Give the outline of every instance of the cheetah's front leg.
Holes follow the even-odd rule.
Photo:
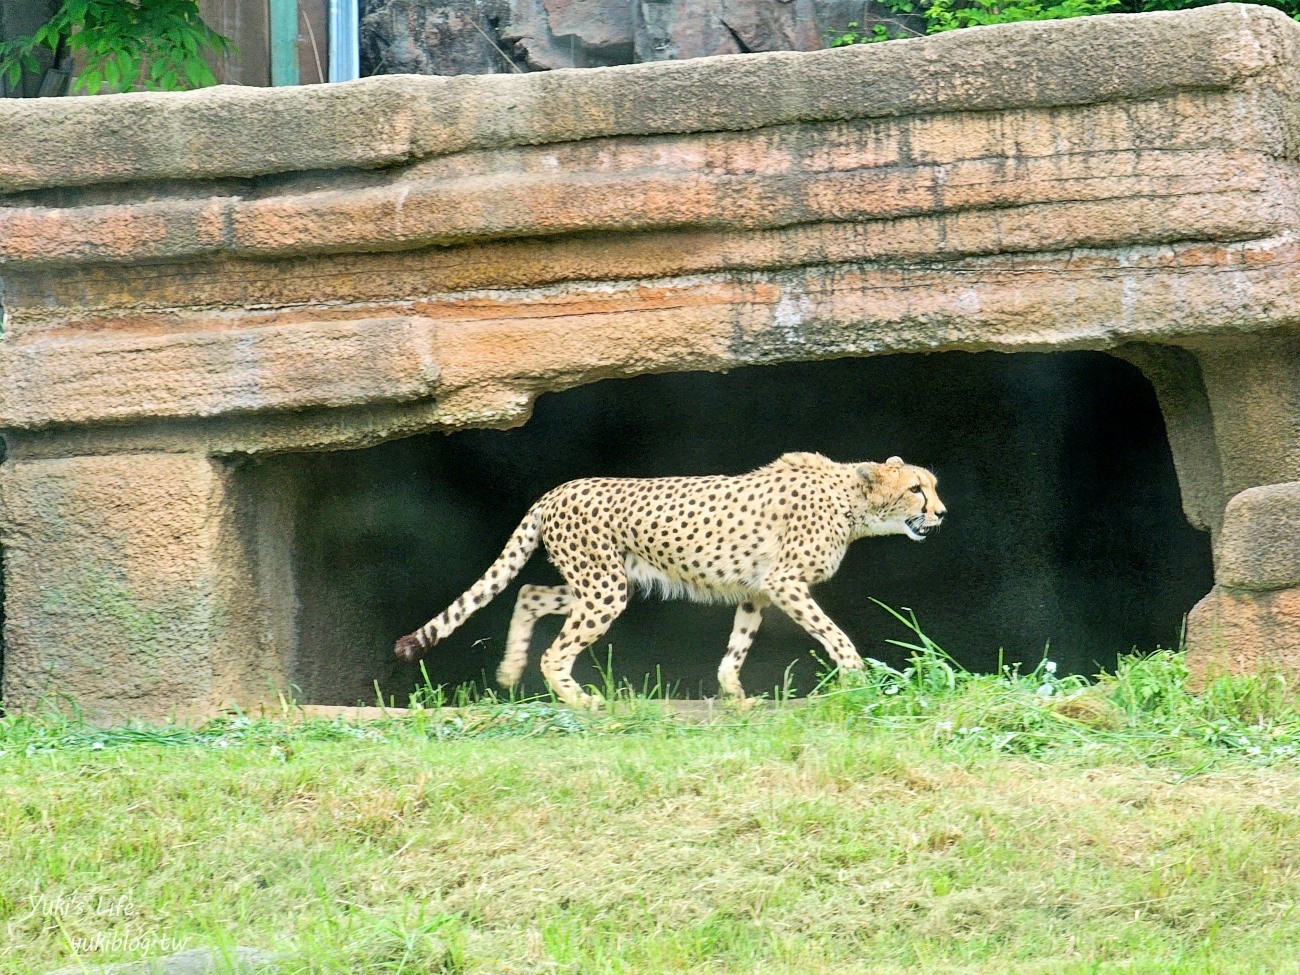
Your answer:
[[[774,581],[769,580],[768,587],[772,601],[821,644],[830,656],[835,666],[841,670],[861,670],[865,665],[852,642],[817,604],[812,597],[807,584],[800,580],[787,579]]]

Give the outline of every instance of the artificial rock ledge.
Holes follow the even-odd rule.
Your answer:
[[[537,394],[607,377],[855,355],[942,350],[1107,350],[1140,366],[1161,398],[1188,519],[1215,535],[1218,585],[1191,617],[1189,640],[1198,670],[1300,667],[1300,608],[1292,558],[1252,524],[1293,517],[1300,460],[1300,245],[1296,238],[1300,95],[1300,27],[1267,7],[1226,5],[1189,12],[1023,24],[836,51],[735,56],[587,71],[458,78],[380,77],[338,86],[0,102],[0,282],[3,286],[0,421],[9,455],[0,472],[0,537],[5,559],[4,701],[20,708],[66,692],[95,717],[163,715],[267,698],[285,687],[299,647],[282,503],[243,490],[237,461],[255,453],[346,448],[423,431],[523,423]]]

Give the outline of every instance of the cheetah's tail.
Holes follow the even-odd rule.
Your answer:
[[[409,662],[419,659],[439,641],[454,632],[470,615],[490,602],[515,578],[538,546],[540,530],[540,517],[535,506],[527,514],[511,536],[502,552],[482,577],[443,612],[412,633],[398,639],[395,645],[395,652],[398,657]]]

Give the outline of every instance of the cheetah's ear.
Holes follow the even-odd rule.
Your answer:
[[[899,456],[891,456],[884,462],[885,466],[894,467],[900,467],[904,466],[904,462]]]
[[[868,492],[872,491],[878,485],[880,477],[880,469],[883,465],[871,462],[858,464],[855,469],[863,485],[864,489]]]

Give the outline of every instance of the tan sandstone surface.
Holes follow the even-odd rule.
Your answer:
[[[523,423],[537,395],[612,376],[893,352],[1107,350],[1139,365],[1159,393],[1189,520],[1215,534],[1218,585],[1190,620],[1189,643],[1200,671],[1265,665],[1300,672],[1300,619],[1293,551],[1261,525],[1295,526],[1294,485],[1300,478],[1300,244],[1297,240],[1300,27],[1266,7],[1224,5],[1190,12],[1015,25],[835,51],[754,55],[521,76],[379,77],[337,86],[0,102],[0,272],[5,318],[0,347],[0,425],[9,453],[0,471],[0,540],[5,556],[4,700],[17,707],[67,693],[95,716],[152,715],[266,698],[285,686],[297,650],[285,556],[274,547],[275,506],[246,497],[230,465],[251,454],[350,447],[416,432]]]

